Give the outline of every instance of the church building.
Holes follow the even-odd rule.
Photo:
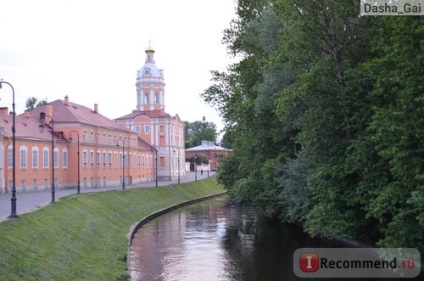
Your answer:
[[[155,50],[150,46],[145,50],[146,58],[144,66],[137,72],[136,87],[136,109],[131,113],[118,118],[113,121],[124,125],[137,134],[143,140],[155,148],[156,148],[156,163],[158,170],[157,175],[159,180],[172,180],[185,176],[185,152],[184,123],[178,115],[172,116],[165,111],[165,83],[163,70],[156,67],[154,56]]]

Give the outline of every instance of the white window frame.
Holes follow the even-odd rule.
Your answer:
[[[45,147],[43,149],[43,167],[44,169],[48,169],[49,167],[49,163],[50,165],[49,160],[50,162],[49,153],[50,155],[49,151],[49,148]]]
[[[58,148],[54,148],[54,152],[53,159],[54,163],[53,164],[55,165],[53,165],[55,169],[59,168],[59,162],[60,164],[59,159],[60,161],[59,157],[60,159],[59,154],[59,150]]]
[[[68,168],[68,160],[69,162],[68,157],[69,155],[67,149],[64,149],[62,152],[63,157],[62,155],[63,168],[66,168],[64,169]]]
[[[39,167],[39,148],[37,147],[32,147],[32,169],[38,169]]]
[[[27,169],[27,160],[28,156],[27,158],[28,151],[26,146],[20,146],[20,169]]]

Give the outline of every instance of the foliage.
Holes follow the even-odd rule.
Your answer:
[[[301,221],[310,235],[335,235],[388,247],[416,247],[423,251],[424,214],[424,86],[421,80],[424,70],[424,26],[422,17],[359,17],[359,3],[350,0],[334,1],[310,0],[238,0],[237,17],[225,31],[223,40],[230,52],[240,58],[239,62],[229,66],[226,72],[212,71],[212,85],[201,94],[204,100],[217,108],[225,123],[224,145],[233,149],[231,155],[224,160],[217,179],[234,199],[250,201],[266,215],[279,217],[283,221]]]
[[[209,164],[209,160],[206,156],[202,155],[192,155],[194,156],[186,157],[185,161],[188,162],[192,163],[196,163],[196,165],[207,164]]]
[[[201,141],[204,140],[215,142],[217,137],[217,130],[216,125],[212,122],[207,122],[199,121],[191,122],[185,121],[185,144],[186,148],[189,148],[201,145]]]
[[[29,97],[26,101],[25,108],[26,106],[26,110],[31,110],[37,107],[39,107],[48,104],[47,99],[42,100],[38,101],[39,100],[35,97]]]

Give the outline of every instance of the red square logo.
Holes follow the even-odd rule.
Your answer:
[[[319,258],[317,254],[311,253],[305,253],[300,256],[300,267],[301,271],[306,272],[316,272],[319,268]]]

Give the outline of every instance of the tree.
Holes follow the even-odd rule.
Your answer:
[[[189,122],[185,121],[185,140],[186,148],[188,148],[200,145],[202,140],[205,140],[215,142],[217,137],[217,132],[216,125],[212,122],[205,122],[201,121]]]
[[[312,0],[239,0],[237,10],[237,17],[223,35],[230,53],[240,56],[240,61],[229,66],[226,72],[212,71],[212,85],[201,94],[206,102],[217,108],[223,118],[225,128],[224,143],[233,150],[223,162],[217,180],[225,187],[232,198],[249,201],[265,215],[277,217],[284,221],[301,221],[310,235],[340,236],[386,247],[413,247],[423,251],[424,215],[424,141],[424,88],[420,77],[424,76],[424,30],[423,19],[419,17],[359,17],[357,3],[349,0],[332,1]]]
[[[27,99],[25,106],[26,106],[26,110],[31,110],[35,108],[36,106],[36,102],[37,104],[38,99],[34,97],[31,97]]]
[[[39,107],[48,104],[48,103],[47,99],[41,100],[40,101],[35,97],[29,97],[26,102],[25,107],[26,105],[26,110],[31,110],[37,107]],[[38,103],[36,102],[38,101]]]

